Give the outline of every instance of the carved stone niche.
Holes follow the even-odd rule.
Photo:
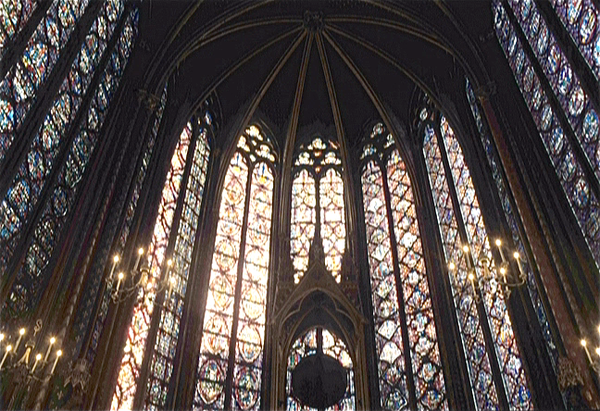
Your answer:
[[[363,409],[369,404],[365,342],[365,327],[367,323],[355,304],[347,297],[322,263],[311,264],[301,281],[292,291],[283,304],[277,308],[271,320],[272,340],[271,352],[272,364],[270,410],[285,410],[287,398],[286,392],[287,364],[293,343],[310,329],[320,327],[331,332],[341,339],[346,346],[352,361],[357,409]]]

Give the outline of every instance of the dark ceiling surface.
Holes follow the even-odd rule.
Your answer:
[[[217,93],[225,123],[240,112],[240,107],[254,107],[272,125],[279,140],[284,140],[297,98],[299,104],[298,129],[315,123],[329,127],[338,122],[350,145],[356,145],[368,123],[382,118],[382,111],[406,124],[411,122],[411,99],[417,87],[435,98],[464,89],[464,75],[486,82],[485,43],[493,28],[489,1],[377,1],[373,0],[237,1],[208,0],[193,2],[152,1],[142,3],[140,15],[140,37],[143,56],[136,61],[146,87],[160,89],[160,83],[170,77],[172,92],[180,99],[200,103],[212,91]]]

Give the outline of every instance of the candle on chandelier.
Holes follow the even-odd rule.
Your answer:
[[[0,362],[0,369],[1,369],[6,359],[6,358],[11,350],[12,350],[12,346],[10,345],[9,344],[6,348],[5,353],[1,361]]]
[[[142,257],[144,253],[144,250],[141,246],[138,250],[137,260],[136,261],[134,271],[136,271],[139,269],[139,265]]]
[[[507,271],[505,267],[501,267],[500,269],[500,273],[502,274],[504,282],[506,283],[506,277]]]
[[[523,269],[521,264],[520,255],[516,250],[513,254],[513,256],[517,262],[517,264],[521,277],[524,277],[524,274]]]
[[[55,360],[53,364],[53,366],[50,373],[52,375],[54,373],[57,363],[59,359],[62,354],[62,351],[60,350],[58,350],[56,354],[56,356]]]
[[[468,255],[469,251],[469,246],[467,245],[463,245],[462,249],[465,255],[465,257],[468,269],[472,269],[471,262]]]
[[[469,273],[468,278],[472,286],[474,294],[476,292],[475,283],[474,284],[475,277],[473,273]]]
[[[14,347],[15,352],[17,351],[20,343],[24,334],[25,334],[25,328],[21,328],[19,331],[19,336],[15,345],[15,349]]]
[[[505,262],[505,258],[504,254],[502,250],[502,240],[500,239],[496,239],[495,243],[498,248],[498,249],[500,253],[502,263],[503,262]]]
[[[118,275],[118,280],[116,290],[116,292],[118,292],[122,281],[124,277],[124,273],[122,272],[121,271]]]
[[[55,337],[51,337],[49,343],[44,359],[44,362],[47,362],[49,355],[50,355],[53,344],[56,342],[56,338]]]
[[[583,338],[580,342],[581,345],[584,349],[586,353],[588,359],[590,363],[593,363],[593,361],[589,351],[587,347],[587,341],[584,339]]]
[[[110,273],[109,278],[113,279],[112,278],[118,262],[119,262],[120,258],[118,255],[115,255],[113,258],[113,262]]]
[[[43,356],[39,353],[38,353],[35,358],[35,361],[31,371],[32,375],[34,373],[37,366],[42,357]]]

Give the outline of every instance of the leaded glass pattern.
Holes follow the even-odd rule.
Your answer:
[[[68,140],[69,129],[87,93],[95,71],[121,14],[123,10],[123,2],[119,0],[108,0],[103,6],[84,41],[45,118],[43,124],[35,135],[21,166],[14,177],[0,208],[0,221],[11,221],[11,224],[5,225],[0,238],[2,249],[0,253],[0,270],[4,270],[17,244],[22,230],[41,195],[47,179],[54,165],[54,161],[64,140]],[[90,95],[95,90],[89,90]]]
[[[522,45],[517,37],[512,35],[515,29],[511,24],[505,10],[501,3],[495,3],[494,7],[496,35],[503,49],[523,97],[532,115],[545,148],[555,169],[557,176],[594,258],[597,265],[600,264],[600,205],[584,173],[582,166],[577,161],[572,147],[546,94],[540,84],[540,80],[524,50]],[[513,37],[514,48],[508,46]],[[598,128],[591,123],[591,129]]]
[[[7,43],[13,40],[20,31],[27,23],[32,13],[36,8],[38,4],[35,0],[5,0],[0,5],[0,59],[4,54]]]
[[[210,150],[208,143],[208,136],[207,125],[201,123],[199,118],[199,129],[185,195],[182,212],[179,222],[178,231],[173,253],[173,265],[170,271],[169,279],[170,283],[164,298],[160,313],[159,327],[150,362],[150,374],[146,384],[146,399],[144,409],[164,409],[169,383],[173,369],[173,363],[176,351],[191,263],[206,179]]]
[[[38,91],[54,67],[63,48],[66,44],[79,19],[83,15],[89,0],[78,1],[66,0],[55,0],[48,9],[46,14],[29,40],[21,57],[17,62],[8,72],[0,84],[0,164],[3,162],[5,155],[14,139],[35,99],[36,101]]]
[[[448,405],[445,396],[445,387],[438,346],[432,306],[410,178],[392,137],[380,122],[373,127],[370,140],[365,144],[362,159],[367,161],[362,174],[362,185],[367,238],[376,345],[379,367],[380,404],[385,409],[401,409],[408,406],[408,386],[405,365],[408,361],[411,365],[418,409],[447,409]],[[409,337],[410,358],[406,358],[402,337],[402,327],[406,328],[406,332]],[[393,227],[395,238],[392,244],[389,227]],[[407,321],[402,320],[401,309]],[[392,249],[393,243],[397,248],[395,253]]]
[[[336,142],[316,136],[309,143],[301,145],[295,158],[293,170],[291,224],[290,241],[295,283],[299,282],[309,265],[309,252],[316,228],[319,227],[325,256],[325,265],[339,284],[341,280],[341,267],[345,244],[344,186],[341,174],[341,160],[339,156],[339,148]]]
[[[487,281],[482,288],[483,303],[494,342],[495,351],[504,382],[505,391],[510,405],[516,409],[530,409],[532,404],[524,369],[521,363],[520,352],[514,333],[502,289],[493,281]],[[483,218],[473,183],[459,143],[452,129],[443,115],[440,121],[441,135],[446,151],[454,185],[459,202],[470,250],[474,257],[480,260],[485,257],[491,262],[491,269],[494,270],[494,263]],[[478,272],[479,277],[483,276],[483,272]]]
[[[57,180],[51,188],[49,199],[43,208],[26,251],[23,263],[20,267],[14,284],[5,307],[4,315],[15,317],[34,307],[49,273],[43,274],[56,245],[59,236],[63,229],[70,211],[75,201],[77,190],[83,178],[84,173],[101,134],[101,129],[109,109],[109,104],[118,86],[129,57],[137,31],[138,12],[136,8],[127,15],[125,23],[95,90],[85,117],[82,122],[58,174]]]
[[[304,358],[321,353],[336,359],[347,372],[347,384],[345,393],[341,400],[336,404],[326,409],[326,411],[348,411],[356,409],[356,398],[354,380],[353,362],[349,351],[343,340],[334,333],[329,330],[318,327],[307,331],[293,342],[287,361],[286,382],[286,387],[287,401],[286,410],[291,411],[317,411],[307,406],[302,406],[297,399],[293,396],[291,382],[292,373],[300,361]]]
[[[127,333],[127,337],[116,386],[111,405],[111,410],[132,410],[139,375],[143,359],[159,283],[162,279],[164,270],[168,272],[166,253],[174,217],[178,197],[181,189],[184,170],[192,135],[191,126],[189,122],[181,133],[170,163],[171,165],[167,175],[158,209],[158,215],[155,223],[152,237],[147,254],[146,261],[149,271],[145,287],[140,288],[137,302],[134,307],[133,314]]]
[[[193,405],[193,409],[238,409],[249,410],[258,409],[261,403],[260,396],[266,312],[266,296],[269,268],[273,189],[274,185],[273,166],[275,155],[270,141],[257,126],[251,125],[239,138],[236,149],[225,177],[217,227],[200,348]],[[232,389],[226,393],[226,386]]]
[[[576,137],[597,177],[600,178],[600,148],[598,130],[598,116],[581,84],[578,76],[552,34],[533,0],[526,0],[522,1],[510,0],[510,4],[547,78]],[[516,47],[516,34],[514,29],[509,38],[509,52]],[[573,8],[576,2],[581,7],[582,1],[569,2],[569,8]]]
[[[546,311],[543,305],[532,268],[528,261],[527,255],[524,244],[519,233],[519,225],[518,214],[514,212],[510,193],[503,176],[502,167],[494,144],[484,122],[484,119],[477,101],[472,87],[468,79],[466,81],[466,92],[467,96],[483,146],[485,150],[487,159],[492,171],[492,174],[513,241],[520,255],[520,259],[523,269],[527,276],[527,287],[540,324],[541,328],[552,363],[556,371],[558,359],[558,351],[551,332]]]
[[[315,181],[308,170],[304,169],[299,172],[293,182],[292,187],[292,215],[291,238],[291,244],[293,264],[295,270],[294,281],[298,283],[302,274],[307,270],[309,263],[309,251],[311,243],[314,237],[316,222],[316,186]]]
[[[557,14],[594,74],[597,80],[600,80],[600,30],[598,30],[598,21],[600,18],[600,14],[596,5],[592,0],[577,0],[573,1],[561,0],[550,0]]]
[[[492,371],[481,324],[472,290],[467,277],[467,263],[464,255],[461,250],[461,242],[457,217],[453,205],[447,178],[443,165],[441,151],[433,127],[428,124],[425,128],[425,136],[423,150],[440,230],[446,261],[454,264],[455,268],[450,274],[450,282],[454,301],[456,308],[461,336],[476,406],[478,410],[499,410],[499,401],[497,391],[492,379]]]

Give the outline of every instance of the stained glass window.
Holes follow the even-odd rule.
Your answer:
[[[512,236],[512,239],[520,255],[520,259],[523,269],[527,276],[527,287],[541,327],[543,335],[546,341],[546,346],[553,365],[556,371],[558,359],[558,351],[551,332],[546,311],[543,305],[542,301],[531,265],[529,264],[524,244],[519,233],[519,225],[518,214],[514,212],[513,203],[511,196],[503,175],[502,166],[495,147],[484,121],[484,119],[476,99],[475,94],[469,80],[466,80],[466,93],[486,155],[487,159],[492,171],[492,174],[506,219]]]
[[[362,184],[370,273],[372,302],[379,375],[380,403],[383,409],[397,410],[408,407],[419,409],[447,409],[444,380],[438,346],[432,306],[410,178],[392,136],[382,124],[378,122],[374,127],[361,156],[364,162]],[[417,404],[409,404],[409,392],[413,388]],[[406,372],[409,367],[413,371],[410,375]],[[412,376],[411,385],[407,380]],[[408,342],[403,341],[408,335]],[[395,236],[390,235],[392,229]]]
[[[37,3],[35,0],[5,0],[0,5],[0,59],[4,54],[5,48],[8,42],[14,39],[15,37],[26,24],[31,16],[32,12],[36,9]]]
[[[236,151],[231,160],[224,181],[213,255],[197,370],[196,385],[193,403],[193,409],[238,409],[249,410],[258,409],[261,403],[261,383],[266,314],[266,295],[269,270],[272,204],[274,181],[273,171],[275,156],[271,142],[256,125],[251,125],[239,138]]]
[[[54,0],[46,14],[29,40],[21,57],[17,62],[7,73],[5,77],[0,83],[0,165],[4,159],[6,153],[33,103],[36,99],[39,88],[51,72],[77,23],[87,7],[88,1]]]
[[[176,350],[184,304],[184,300],[190,271],[191,261],[199,219],[199,212],[202,201],[208,166],[209,154],[207,125],[199,118],[199,135],[197,139],[190,172],[187,184],[186,194],[173,253],[173,265],[171,269],[169,290],[165,295],[160,313],[159,329],[155,341],[150,364],[150,374],[146,384],[147,393],[144,409],[160,409],[164,408]]]
[[[600,30],[597,29],[599,23],[600,15],[596,4],[591,0],[577,0],[573,1],[561,0],[551,0],[557,14],[567,30],[572,39],[578,47],[582,55],[589,66],[592,70],[597,80],[600,80]]]
[[[147,264],[149,271],[146,287],[140,288],[138,302],[134,307],[133,317],[128,330],[126,343],[116,386],[111,405],[111,410],[124,409],[132,409],[134,396],[137,386],[137,381],[144,356],[145,347],[155,303],[158,286],[163,279],[163,272],[169,271],[165,256],[173,222],[178,197],[181,189],[185,165],[192,135],[192,126],[189,122],[181,134],[170,164],[163,190],[153,234],[147,254]]]
[[[294,269],[294,279],[297,284],[308,267],[309,261],[309,250],[314,237],[315,229],[319,227],[325,255],[325,265],[337,282],[341,281],[341,267],[345,244],[344,186],[341,174],[341,161],[339,157],[339,148],[336,142],[318,137],[306,144],[301,144],[293,166],[291,234],[291,253]]]
[[[441,116],[437,133],[433,124],[426,123],[425,128],[424,152],[446,259],[449,266],[450,282],[458,316],[469,373],[477,409],[497,409],[500,405],[490,361],[497,361],[501,373],[495,380],[501,379],[503,392],[511,408],[528,409],[532,406],[529,390],[502,289],[495,280],[484,281],[480,291],[475,288],[475,281],[484,275],[479,265],[472,272],[473,262],[485,258],[490,262],[493,271],[494,264],[483,218],[473,183],[459,143],[447,120]],[[484,335],[484,327],[488,327],[493,341],[487,341]],[[482,302],[478,303],[475,296],[481,291]],[[454,195],[460,208],[455,209],[453,203]],[[478,309],[480,303],[484,311]],[[485,318],[480,317],[485,313]]]
[[[512,0],[509,3],[538,60],[547,79],[565,114],[570,126],[587,156],[587,160],[591,165],[597,177],[600,177],[600,152],[598,129],[598,116],[591,102],[583,88],[578,75],[561,49],[533,0],[520,1]],[[513,31],[509,40],[509,53],[511,44],[516,48],[515,40],[517,34]],[[581,7],[582,1],[569,2],[569,9],[575,9],[575,2]],[[592,10],[589,6],[587,10]]]
[[[543,89],[540,78],[536,72],[516,33],[516,28],[511,23],[506,11],[501,3],[494,3],[494,10],[496,35],[503,49],[523,97],[532,115],[545,148],[555,169],[556,173],[597,265],[600,265],[600,205],[581,164],[577,159],[576,151],[563,128],[570,126],[561,124],[549,97]],[[577,137],[582,141],[589,141],[584,146],[584,151],[590,153],[591,147],[598,149],[598,119],[586,97],[581,101],[581,105],[573,106],[573,113],[565,112],[571,123],[574,117],[579,118],[579,123],[574,129]],[[550,62],[556,57],[556,71],[558,71],[560,61],[565,60],[560,48],[557,46],[544,55],[544,70],[548,70],[555,63]],[[538,35],[539,40],[543,50],[548,50],[547,42],[552,38],[546,29],[543,35]],[[570,96],[579,95],[580,86],[569,86]],[[597,171],[600,159],[595,154],[589,157]],[[574,81],[572,76],[569,85]],[[533,27],[527,31],[533,32]]]
[[[320,327],[316,327],[309,330],[295,340],[291,347],[287,362],[286,384],[287,404],[286,409],[290,411],[317,411],[307,406],[302,406],[299,402],[292,394],[292,373],[300,361],[306,357],[320,353],[336,359],[347,372],[347,384],[345,393],[341,400],[336,404],[326,409],[326,411],[348,411],[356,409],[356,398],[354,380],[353,362],[349,351],[344,341],[331,331]]]
[[[0,221],[10,221],[11,223],[4,226],[0,239],[2,246],[0,253],[0,270],[6,269],[6,265],[18,243],[22,228],[27,222],[38,201],[55,161],[63,142],[69,138],[69,130],[82,103],[87,95],[93,95],[94,89],[88,89],[101,58],[106,48],[123,9],[123,2],[119,0],[107,0],[92,26],[56,96],[39,130],[35,134],[23,163],[14,177],[0,208]]]
[[[101,135],[101,131],[112,97],[116,91],[130,54],[137,31],[138,11],[134,9],[126,15],[126,21],[104,69],[101,73],[98,84],[94,91],[89,106],[66,155],[66,160],[60,167],[57,180],[49,190],[49,201],[44,205],[31,238],[27,246],[24,261],[20,267],[3,314],[12,318],[23,313],[35,306],[43,283],[48,280],[48,275],[42,275],[56,246],[58,237],[64,227],[70,210],[75,200],[78,188],[95,147]]]

